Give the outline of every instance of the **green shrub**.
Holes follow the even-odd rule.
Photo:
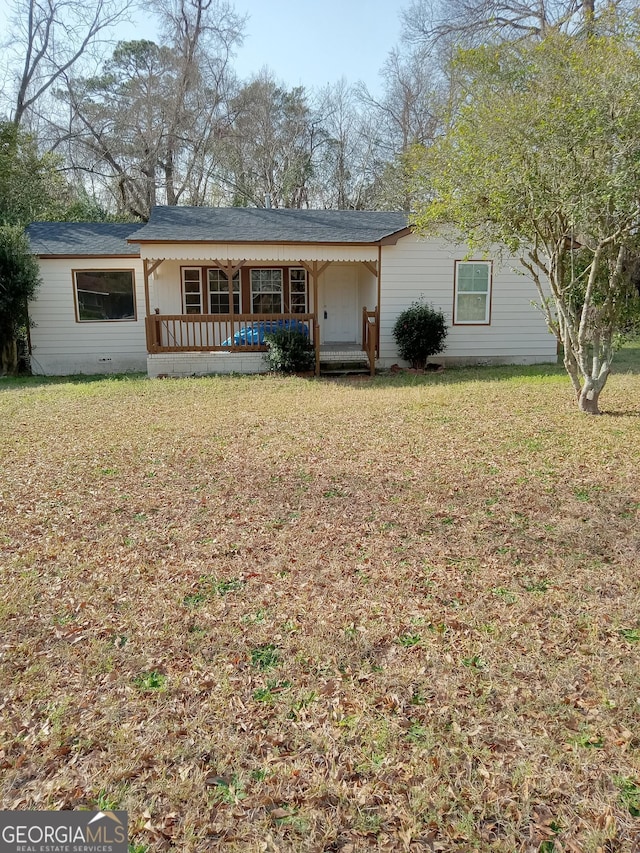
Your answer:
[[[309,371],[314,366],[315,352],[312,344],[304,333],[298,330],[280,329],[265,336],[264,340],[268,350],[265,356],[272,371],[283,373],[292,373]]]
[[[401,358],[410,363],[413,368],[424,369],[428,358],[443,351],[448,330],[443,314],[424,302],[419,301],[414,303],[399,315],[393,329],[394,336]]]

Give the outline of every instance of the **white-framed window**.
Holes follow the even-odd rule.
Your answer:
[[[134,270],[103,270],[73,270],[74,295],[76,307],[76,318],[78,322],[122,321],[136,319]]]
[[[218,268],[208,270],[209,304],[209,312],[212,314],[230,314],[229,290],[227,274]],[[241,301],[240,278],[239,272],[236,272],[233,277],[233,309],[235,314],[241,314]]]
[[[251,301],[252,313],[263,314],[272,314],[283,313],[283,278],[281,269],[259,268],[250,270],[251,290]]]
[[[308,309],[308,301],[307,274],[305,268],[289,268],[289,282],[290,290],[289,297],[291,313],[307,313]]]
[[[188,314],[198,314],[202,313],[202,270],[198,267],[189,268],[189,266],[182,269],[183,307],[183,313]]]
[[[453,320],[454,324],[468,324],[473,325],[490,323],[492,267],[492,261],[455,261],[455,279],[454,312]]]

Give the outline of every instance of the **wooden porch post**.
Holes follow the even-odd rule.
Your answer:
[[[376,351],[377,357],[380,358],[380,328],[381,306],[381,270],[382,250],[382,246],[378,245],[378,252],[377,277],[377,287],[378,291],[377,296],[377,304],[376,308],[377,314],[377,328]]]
[[[143,261],[144,285],[145,299],[145,311],[146,317],[150,317],[150,304],[149,281],[149,275],[148,260],[145,258]]]
[[[312,281],[313,285],[314,325],[313,333],[314,337],[315,361],[315,376],[320,377],[320,335],[318,317],[318,261],[313,261]]]
[[[234,326],[235,313],[233,287],[233,265],[232,261],[228,261],[226,265],[226,273],[228,281],[229,297],[230,330],[231,349],[234,350],[234,335],[235,331]]]
[[[163,259],[155,260],[150,266],[148,259],[144,258],[143,262],[144,285],[145,299],[145,325],[147,349],[148,353],[153,353],[158,351],[160,340],[158,324],[155,318],[157,316],[151,314],[150,303],[149,280],[150,276],[160,265]]]
[[[317,260],[310,263],[300,260],[300,265],[306,270],[311,281],[313,296],[313,336],[315,355],[315,375],[320,376],[320,329],[318,319],[319,304],[318,299],[318,280],[319,276],[326,268],[330,262],[325,262],[320,265]]]

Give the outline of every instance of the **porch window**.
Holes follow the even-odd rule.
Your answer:
[[[77,322],[136,320],[134,270],[75,270],[73,274],[74,280],[74,292],[76,307]]]
[[[251,290],[252,312],[259,314],[274,314],[283,313],[283,278],[281,269],[251,269]]]
[[[490,324],[490,306],[492,267],[492,261],[456,261],[455,273],[454,324]]]
[[[302,268],[292,268],[289,270],[290,282],[290,309],[291,313],[307,313],[307,277],[306,270]]]
[[[230,313],[228,277],[221,269],[208,269],[209,298],[210,314],[226,314]],[[233,276],[232,284],[233,288],[233,309],[235,314],[241,314],[240,276],[238,271]]]
[[[183,301],[183,313],[188,314],[198,314],[202,313],[202,303],[201,268],[183,268],[182,273]]]

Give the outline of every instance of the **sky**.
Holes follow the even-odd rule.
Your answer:
[[[392,48],[398,43],[400,36],[400,11],[408,2],[373,0],[236,0],[233,4],[238,14],[249,14],[244,45],[237,53],[234,63],[239,78],[246,78],[266,65],[274,71],[276,77],[290,86],[320,87],[344,77],[350,85],[361,79],[373,92],[380,88],[379,72]]]
[[[245,80],[265,67],[271,70],[278,81],[290,88],[298,85],[316,89],[345,78],[349,85],[362,80],[374,96],[380,94],[382,87],[380,71],[389,53],[400,41],[400,11],[408,5],[408,0],[292,0],[229,0],[239,15],[247,15],[244,42],[233,57],[233,66],[239,78]],[[120,25],[111,35],[116,39],[158,39],[156,25],[149,26],[149,16],[142,12],[134,16],[134,22]],[[17,0],[0,0],[0,47],[8,48],[9,18]],[[5,81],[0,79],[1,88]]]
[[[301,85],[307,88],[319,88],[344,78],[350,85],[362,80],[373,94],[379,93],[381,88],[380,71],[389,53],[400,40],[400,13],[410,0],[302,0],[230,0],[237,14],[248,18],[243,46],[235,51],[233,66],[240,79],[247,79],[265,67],[273,71],[277,80],[291,87]],[[145,18],[143,13],[137,16],[136,24],[121,28],[121,39],[147,38],[157,40],[157,30],[145,31]],[[0,0],[0,6],[8,0]]]

